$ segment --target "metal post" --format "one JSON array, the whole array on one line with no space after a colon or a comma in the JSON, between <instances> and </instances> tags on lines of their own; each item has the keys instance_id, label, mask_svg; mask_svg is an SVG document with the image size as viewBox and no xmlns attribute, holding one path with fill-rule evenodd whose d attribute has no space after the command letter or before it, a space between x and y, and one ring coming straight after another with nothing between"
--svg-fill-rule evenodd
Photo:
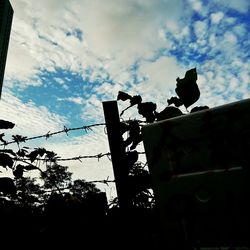
<instances>
[{"instance_id":1,"label":"metal post","mask_svg":"<svg viewBox=\"0 0 250 250\"><path fill-rule=\"evenodd\" d=\"M107 101L103 103L103 107L106 125L108 138L111 155L114 174L117 192L119 205L122 210L127 210L129 206L129 201L127 191L127 168L126 161L125 149L122 145L123 140L120 128L120 121L118 108L117 101Z\"/></svg>"}]
</instances>

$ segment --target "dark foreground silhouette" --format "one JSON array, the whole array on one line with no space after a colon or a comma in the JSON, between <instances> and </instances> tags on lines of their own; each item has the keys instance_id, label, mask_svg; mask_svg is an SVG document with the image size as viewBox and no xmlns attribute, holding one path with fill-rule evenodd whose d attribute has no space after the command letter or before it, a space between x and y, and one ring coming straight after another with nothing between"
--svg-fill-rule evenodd
<instances>
[{"instance_id":1,"label":"dark foreground silhouette","mask_svg":"<svg viewBox=\"0 0 250 250\"><path fill-rule=\"evenodd\" d=\"M146 249L189 250L200 249L207 247L226 247L230 250L250 246L249 186L248 182L242 183L232 183L232 187L228 188L221 193L216 188L211 199L202 185L192 192L185 192L185 189L171 187L173 192L163 207L159 205L152 194L153 185L148 171L144 169L145 165L138 163L138 153L135 149L142 139L139 121L129 121L120 124L120 130L121 134L128 133L127 139L121 142L126 150L126 184L126 193L129 203L126 208L120 209L116 201L112 206L108 206L106 196L92 184L82 180L71 181L71 173L67 172L67 167L61 166L57 163L58 156L53 152L40 148L30 151L24 147L20 147L20 143L26 141L27 137L17 135L11 136L19 149L16 153L4 147L8 144L5 140L4 133L0 133L0 140L3 147L0 151L0 166L12 170L14 178L4 177L0 178L0 250L3 243L7 243L9 247L17 246L21 249L27 248L84 249L100 248L117 249ZM186 72L185 78L176 78L176 93L178 97L172 97L167 100L169 106L160 112L156 112L157 104L150 102L142 102L140 95L132 96L120 91L117 99L123 101L130 100L130 106L121 112L121 116L129 108L137 105L138 113L144 117L147 123L185 115L177 108L183 105L187 109L199 99L200 93L197 83L197 73L195 68ZM248 153L250 148L248 126L240 138L236 132L233 136L225 136L223 143L217 143L219 138L213 138L214 157L221 165L225 165L225 159L231 162L240 160L238 165L243 167L245 172L245 178L249 180L249 164ZM24 177L24 173L33 170L40 171L40 184L36 183L32 178ZM208 111L204 131L216 130L220 123L212 124ZM0 129L10 129L14 127L13 123L0 119ZM176 172L166 173L164 182L170 181L173 175L183 173L183 168ZM190 113L208 109L207 105L193 108ZM46 170L40 170L38 162L42 159L46 164ZM172 155L179 159L182 152L172 150ZM200 170L196 165L194 169L184 169L186 173ZM165 217L159 211L164 210ZM166 127L167 133L172 128ZM234 114L228 118L236 118ZM225 169L226 176L229 169ZM21 160L19 165L16 159ZM232 126L228 121L227 126ZM173 142L172 147L177 146ZM21 159L25 159L24 165Z\"/></svg>"}]
</instances>

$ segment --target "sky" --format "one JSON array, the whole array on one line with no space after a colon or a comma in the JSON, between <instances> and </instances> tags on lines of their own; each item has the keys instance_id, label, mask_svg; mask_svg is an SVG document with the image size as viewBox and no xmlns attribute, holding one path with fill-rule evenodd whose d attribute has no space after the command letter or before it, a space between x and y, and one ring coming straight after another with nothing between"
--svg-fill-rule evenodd
<instances>
[{"instance_id":1,"label":"sky","mask_svg":"<svg viewBox=\"0 0 250 250\"><path fill-rule=\"evenodd\" d=\"M197 82L202 96L193 106L204 105L211 107L250 98L250 0L244 0L113 0L10 0L14 13L2 94L0 102L0 118L14 122L17 126L11 131L5 131L7 139L11 134L19 134L25 136L33 136L61 130L65 126L70 128L104 122L102 102L116 99L119 90L134 95L141 95L143 100L155 102L159 112L167 106L167 99L173 96L177 77L183 78L187 70L196 67L198 75ZM97 127L87 133L83 131L70 132L69 136L63 135L54 136L48 140L42 139L27 142L25 146L34 147L44 147L55 152L63 158L85 155L92 155L109 152L108 141L103 127ZM89 180L113 179L112 165L109 159L104 157L98 161L94 159L66 163L74 174L73 178L83 178ZM124 118L136 118L136 108L124 114ZM119 109L126 107L129 103L119 103ZM2 175L7 173L2 171Z\"/></svg>"}]
</instances>

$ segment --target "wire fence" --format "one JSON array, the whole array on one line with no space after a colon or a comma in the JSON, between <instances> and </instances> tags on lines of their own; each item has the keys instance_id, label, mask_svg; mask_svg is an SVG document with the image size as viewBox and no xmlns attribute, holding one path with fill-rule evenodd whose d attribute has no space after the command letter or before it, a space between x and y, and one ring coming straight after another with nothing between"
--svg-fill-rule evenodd
<instances>
[{"instance_id":1,"label":"wire fence","mask_svg":"<svg viewBox=\"0 0 250 250\"><path fill-rule=\"evenodd\" d=\"M107 124L103 123L96 123L98 124L93 124L85 126L78 127L72 128L68 128L65 126L64 125L64 129L58 131L52 132L49 131L48 133L41 135L31 137L21 136L20 135L12 136L13 140L8 142L2 139L3 144L0 144L0 146L4 146L15 143L19 143L42 138L48 139L53 136L56 135L64 133L68 136L68 132L73 131L79 130L83 130L86 132L90 131L93 127L104 126Z\"/></svg>"},{"instance_id":2,"label":"wire fence","mask_svg":"<svg viewBox=\"0 0 250 250\"><path fill-rule=\"evenodd\" d=\"M15 163L20 162L27 164L26 167L30 166L30 169L37 170L43 172L37 164L41 162L45 163L50 162L58 163L56 162L74 161L78 161L82 162L83 159L96 159L99 161L101 158L106 157L111 161L111 153L109 152L104 153L100 153L93 155L82 155L65 158L59 156L53 152L53 158L38 157L31 159L28 154L21 156L17 156L13 151L12 159ZM2 142L0 145L5 149L0 151L5 152L9 153L13 150L6 150L5 147L9 145L14 143L18 144L18 148L20 143L26 143L27 141L39 139L44 138L47 140L53 136L61 134L65 134L69 137L69 132L73 131L82 130L86 132L93 131L92 128L102 126L106 126L106 123L94 123L96 124L85 125L80 127L68 128L66 126L61 130L56 131L52 132L49 131L48 133L40 135L30 137L19 135L12 135L12 141L6 141L2 138L4 137L4 133L0 134L0 142ZM96 183L108 185L115 182L115 180L109 180L109 176L106 180L96 180L84 181L87 183ZM132 121L136 121L141 126L146 123L144 121L136 120L128 120L124 121L120 121L123 123L127 123ZM145 154L145 152L137 152L138 156L140 154Z\"/></svg>"},{"instance_id":3,"label":"wire fence","mask_svg":"<svg viewBox=\"0 0 250 250\"><path fill-rule=\"evenodd\" d=\"M80 161L80 163L82 159L98 159L99 162L99 159L104 157L107 156L110 161L111 159L111 153L109 152L106 153L101 153L94 155L88 155L80 156L65 158L56 157L55 161ZM16 161L30 161L30 159L29 158L25 158L21 157L20 158L16 157L11 158ZM33 160L42 161L51 161L51 159L41 158L36 158ZM146 153L144 152L136 152L139 154L143 155Z\"/></svg>"},{"instance_id":4,"label":"wire fence","mask_svg":"<svg viewBox=\"0 0 250 250\"><path fill-rule=\"evenodd\" d=\"M94 123L96 124L85 125L80 127L68 128L66 126L61 130L56 131L52 132L49 131L48 133L40 135L29 137L18 135L12 135L13 140L11 141L5 141L3 138L4 134L1 134L0 141L2 141L2 145L1 143L0 146L5 146L16 143L19 145L20 143L24 143L30 140L45 138L46 140L53 136L65 133L68 137L69 135L68 133L72 131L83 130L86 132L91 131L95 127L106 126L106 123ZM111 159L111 154L112 153L109 152L105 153L100 153L93 155L82 155L65 158L60 157L55 154L55 156L53 160L60 162L67 161L78 161L83 162L80 160L85 159L98 159L98 161L102 158L106 156L110 161ZM145 121L137 120L123 120L120 122L124 123L128 123L132 121L136 121L141 126L146 123ZM29 158L21 157L12 157L13 160L18 161L30 161L30 159ZM41 158L36 158L32 160L34 160L46 162L47 161L51 161L51 159ZM136 152L139 154L145 154L145 152Z\"/></svg>"},{"instance_id":5,"label":"wire fence","mask_svg":"<svg viewBox=\"0 0 250 250\"><path fill-rule=\"evenodd\" d=\"M46 140L55 135L58 135L64 133L68 136L70 135L68 133L72 131L83 130L87 133L88 131L92 131L92 128L102 126L106 126L106 123L97 123L95 124L86 125L79 127L71 128L67 128L66 126L61 130L53 132L50 132L50 131L45 134L36 136L28 137L27 136L15 135L12 136L13 140L8 142L3 139L4 134L0 134L1 135L0 140L2 142L0 145L1 146L5 146L16 143L18 144L20 143L24 143L28 141L38 139L45 138ZM139 123L140 126L144 126L142 125L147 123L145 121L137 120L126 120L120 122L126 123L131 121L135 121Z\"/></svg>"}]
</instances>

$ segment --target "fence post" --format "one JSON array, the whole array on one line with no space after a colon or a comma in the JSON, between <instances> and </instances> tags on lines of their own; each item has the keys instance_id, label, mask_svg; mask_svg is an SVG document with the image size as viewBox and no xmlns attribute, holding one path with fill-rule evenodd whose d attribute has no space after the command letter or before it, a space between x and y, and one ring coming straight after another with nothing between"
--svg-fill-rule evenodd
<instances>
[{"instance_id":1,"label":"fence post","mask_svg":"<svg viewBox=\"0 0 250 250\"><path fill-rule=\"evenodd\" d=\"M115 180L117 192L119 207L124 211L128 209L129 205L129 201L127 189L127 178L128 176L126 160L125 147L121 146L123 141L120 126L120 120L118 108L117 101L107 101L103 103L103 107L106 125L108 138L112 161L113 169Z\"/></svg>"}]
</instances>

